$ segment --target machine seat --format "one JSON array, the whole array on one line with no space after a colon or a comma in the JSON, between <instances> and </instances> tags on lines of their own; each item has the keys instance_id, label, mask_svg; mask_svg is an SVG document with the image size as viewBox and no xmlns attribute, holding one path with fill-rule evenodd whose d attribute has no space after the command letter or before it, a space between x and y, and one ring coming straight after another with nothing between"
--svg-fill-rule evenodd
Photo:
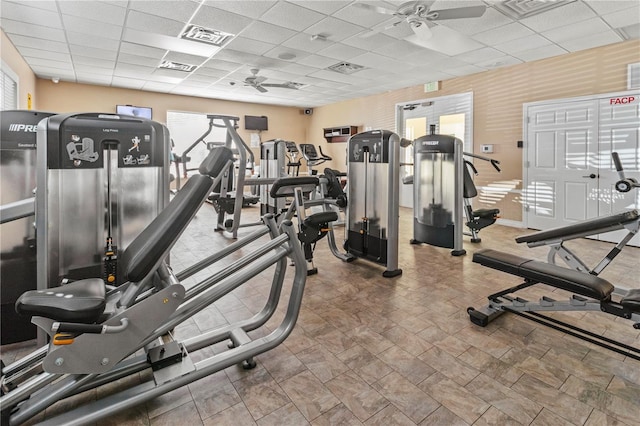
<instances>
[{"instance_id":1,"label":"machine seat","mask_svg":"<svg viewBox=\"0 0 640 426\"><path fill-rule=\"evenodd\" d=\"M493 218L499 214L501 210L497 209L476 209L478 210L473 210L473 214L475 217L486 218Z\"/></svg>"},{"instance_id":2,"label":"machine seat","mask_svg":"<svg viewBox=\"0 0 640 426\"><path fill-rule=\"evenodd\" d=\"M640 289L634 289L629 292L622 300L621 298L620 304L624 307L636 313L640 313Z\"/></svg>"},{"instance_id":3,"label":"machine seat","mask_svg":"<svg viewBox=\"0 0 640 426\"><path fill-rule=\"evenodd\" d=\"M516 238L516 243L531 243L556 239L570 239L578 236L591 235L603 232L606 232L617 229L621 229L627 224L640 219L640 213L636 210L632 210L614 215L580 222L575 224L538 232L532 234L521 236Z\"/></svg>"},{"instance_id":4,"label":"machine seat","mask_svg":"<svg viewBox=\"0 0 640 426\"><path fill-rule=\"evenodd\" d=\"M615 287L610 283L599 277L554 265L524 258L511 254L489 249L474 253L473 262L536 282L545 284L601 301L608 301Z\"/></svg>"},{"instance_id":5,"label":"machine seat","mask_svg":"<svg viewBox=\"0 0 640 426\"><path fill-rule=\"evenodd\" d=\"M33 290L23 293L16 302L15 307L17 313L24 316L37 316L49 318L58 321L81 323L92 323L97 321L105 310L105 285L102 279L90 278L77 281L58 287L42 290Z\"/></svg>"},{"instance_id":6,"label":"machine seat","mask_svg":"<svg viewBox=\"0 0 640 426\"><path fill-rule=\"evenodd\" d=\"M321 212L312 214L306 217L303 222L306 225L312 227L317 227L324 224L338 220L338 216L337 212L333 211L328 211L326 212Z\"/></svg>"},{"instance_id":7,"label":"machine seat","mask_svg":"<svg viewBox=\"0 0 640 426\"><path fill-rule=\"evenodd\" d=\"M302 189L302 192L306 194L315 190L319 183L318 177L314 176L301 176L297 177L285 177L277 179L272 185L270 191L271 198L277 198L293 196L295 188L298 187Z\"/></svg>"}]
</instances>

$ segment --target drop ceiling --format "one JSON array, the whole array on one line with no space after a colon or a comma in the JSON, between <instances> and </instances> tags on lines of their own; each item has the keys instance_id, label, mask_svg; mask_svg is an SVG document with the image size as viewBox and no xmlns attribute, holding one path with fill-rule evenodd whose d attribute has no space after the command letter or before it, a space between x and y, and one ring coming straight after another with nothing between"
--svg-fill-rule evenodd
<instances>
[{"instance_id":1,"label":"drop ceiling","mask_svg":"<svg viewBox=\"0 0 640 426\"><path fill-rule=\"evenodd\" d=\"M546 9L551 2L542 0L472 1L422 1L433 10L475 6L487 6L482 17L439 21L432 26L435 45L420 46L407 41L413 34L411 27L393 15L378 13L374 10L397 10L403 1L223 1L201 0L162 1L72 1L66 0L24 1L2 0L1 28L39 78L175 94L288 106L312 107L475 73L619 42L640 37L640 1L566 0L558 7ZM180 37L194 26L214 30L214 39L223 32L232 35L223 47ZM276 86L263 93L244 83L256 68L261 81ZM453 38L464 39L463 53L453 53ZM353 65L363 67L349 74L334 71L329 67L351 70ZM294 82L297 90L283 87ZM365 3L375 8L365 8L355 3Z\"/></svg>"}]
</instances>

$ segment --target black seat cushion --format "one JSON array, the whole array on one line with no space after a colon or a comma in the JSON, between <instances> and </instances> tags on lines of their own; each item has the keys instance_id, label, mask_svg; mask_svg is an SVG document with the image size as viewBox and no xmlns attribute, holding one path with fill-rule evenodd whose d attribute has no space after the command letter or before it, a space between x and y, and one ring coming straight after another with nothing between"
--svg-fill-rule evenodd
<instances>
[{"instance_id":1,"label":"black seat cushion","mask_svg":"<svg viewBox=\"0 0 640 426\"><path fill-rule=\"evenodd\" d=\"M493 217L499 214L501 210L497 209L478 209L473 211L473 215L482 218Z\"/></svg>"},{"instance_id":2,"label":"black seat cushion","mask_svg":"<svg viewBox=\"0 0 640 426\"><path fill-rule=\"evenodd\" d=\"M636 313L640 313L640 289L634 289L629 292L620 302L622 306Z\"/></svg>"},{"instance_id":3,"label":"black seat cushion","mask_svg":"<svg viewBox=\"0 0 640 426\"><path fill-rule=\"evenodd\" d=\"M17 313L26 317L39 316L59 321L81 323L92 323L97 321L105 310L105 285L103 279L91 278L73 282L63 286L42 290L34 290L23 293L16 302L15 307Z\"/></svg>"},{"instance_id":4,"label":"black seat cushion","mask_svg":"<svg viewBox=\"0 0 640 426\"><path fill-rule=\"evenodd\" d=\"M270 191L271 197L276 198L292 196L296 187L300 187L305 194L315 190L316 186L320 183L318 177L314 176L300 176L298 177L285 177L277 179L272 185Z\"/></svg>"},{"instance_id":5,"label":"black seat cushion","mask_svg":"<svg viewBox=\"0 0 640 426\"><path fill-rule=\"evenodd\" d=\"M338 214L332 210L327 212L321 212L312 214L308 216L304 219L303 223L308 226L317 226L321 225L338 220Z\"/></svg>"},{"instance_id":6,"label":"black seat cushion","mask_svg":"<svg viewBox=\"0 0 640 426\"><path fill-rule=\"evenodd\" d=\"M518 256L493 250L482 250L474 254L473 261L482 265L503 271L532 281L546 284L574 293L602 301L609 298L614 289L613 285L600 277L551 264L528 259Z\"/></svg>"}]
</instances>

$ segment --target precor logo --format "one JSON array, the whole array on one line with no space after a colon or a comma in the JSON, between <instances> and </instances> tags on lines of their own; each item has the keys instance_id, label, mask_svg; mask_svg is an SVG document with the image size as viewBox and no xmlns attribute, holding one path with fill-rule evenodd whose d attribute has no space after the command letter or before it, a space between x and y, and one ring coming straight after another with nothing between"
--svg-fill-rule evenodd
<instances>
[{"instance_id":1,"label":"precor logo","mask_svg":"<svg viewBox=\"0 0 640 426\"><path fill-rule=\"evenodd\" d=\"M36 132L37 130L37 125L33 125L16 123L12 123L11 125L10 123L8 130L14 132Z\"/></svg>"}]
</instances>

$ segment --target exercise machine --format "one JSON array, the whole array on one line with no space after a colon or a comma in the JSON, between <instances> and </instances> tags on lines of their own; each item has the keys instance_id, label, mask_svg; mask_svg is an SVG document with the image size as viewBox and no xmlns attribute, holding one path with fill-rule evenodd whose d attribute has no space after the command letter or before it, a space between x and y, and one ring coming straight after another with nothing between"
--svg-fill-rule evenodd
<instances>
[{"instance_id":1,"label":"exercise machine","mask_svg":"<svg viewBox=\"0 0 640 426\"><path fill-rule=\"evenodd\" d=\"M537 232L515 238L517 243L525 243L529 247L540 247L545 246L549 247L547 261L555 265L558 258L571 268L581 272L586 272L593 275L599 275L615 258L640 230L640 213L637 209L633 209L611 215L583 221L571 225ZM565 242L578 238L582 238L619 230L625 231L626 235L593 267L589 267L585 262L581 260L575 252L566 246ZM633 178L626 178L618 153L613 152L612 157L620 179L616 182L615 187L619 192L624 193L640 188L640 184Z\"/></svg>"},{"instance_id":2,"label":"exercise machine","mask_svg":"<svg viewBox=\"0 0 640 426\"><path fill-rule=\"evenodd\" d=\"M467 311L473 323L483 327L505 312L511 312L633 358L640 361L640 349L591 332L539 313L553 311L598 311L631 320L635 329L640 329L640 289L626 289L615 286L608 281L598 276L620 251L624 245L638 232L638 210L633 210L609 216L581 222L564 227L545 231L518 238L519 242L525 242L530 246L550 245L548 262L541 262L494 250L484 250L474 253L473 262L519 277L525 280L520 284L490 295L488 304L479 310L469 306ZM615 246L595 268L590 269L571 251L563 246L563 241L626 228L628 233L621 243ZM571 293L567 300L559 301L544 295L537 301L530 301L517 295L521 291L538 284L544 284ZM632 188L640 186L625 178L617 153L612 154L623 184L617 185L626 192ZM556 265L555 258L558 254L571 269Z\"/></svg>"},{"instance_id":3,"label":"exercise machine","mask_svg":"<svg viewBox=\"0 0 640 426\"><path fill-rule=\"evenodd\" d=\"M291 141L285 141L286 150L288 159L287 166L287 175L292 176L298 176L301 163L298 157L300 153L295 143Z\"/></svg>"},{"instance_id":4,"label":"exercise machine","mask_svg":"<svg viewBox=\"0 0 640 426\"><path fill-rule=\"evenodd\" d=\"M495 223L500 212L500 209L473 209L471 200L477 196L478 192L471 174L478 175L478 171L472 162L468 160L464 157L469 157L489 162L500 173L499 161L484 156L463 152L463 197L464 210L466 218L466 225L469 229L469 233L463 233L471 236L470 242L475 243L480 243L481 239L478 235L480 230Z\"/></svg>"},{"instance_id":5,"label":"exercise machine","mask_svg":"<svg viewBox=\"0 0 640 426\"><path fill-rule=\"evenodd\" d=\"M414 140L414 207L413 238L410 242L414 244L426 243L435 246L454 249L450 253L456 257L467 253L463 248L463 207L464 183L463 142L458 138L447 135L429 134Z\"/></svg>"},{"instance_id":6,"label":"exercise machine","mask_svg":"<svg viewBox=\"0 0 640 426\"><path fill-rule=\"evenodd\" d=\"M285 169L287 158L287 142L280 139L273 139L275 140L266 141L261 144L261 157L259 178L269 178L278 179L287 176ZM278 215L285 210L285 198L273 198L270 194L271 185L260 185L260 214L272 213Z\"/></svg>"},{"instance_id":7,"label":"exercise machine","mask_svg":"<svg viewBox=\"0 0 640 426\"><path fill-rule=\"evenodd\" d=\"M315 175L319 172L314 168L328 161L332 161L332 157L325 155L322 151L321 146L317 146L320 152L318 155L318 152L313 144L300 144L300 148L303 157L306 161L309 175Z\"/></svg>"},{"instance_id":8,"label":"exercise machine","mask_svg":"<svg viewBox=\"0 0 640 426\"><path fill-rule=\"evenodd\" d=\"M18 316L13 308L16 300L24 291L36 289L36 238L34 225L36 176L37 165L36 158L36 132L38 123L43 119L55 114L45 112L17 110L13 111L0 111L0 218L2 238L0 240L0 306L1 344L8 344L36 338L36 329L28 320Z\"/></svg>"},{"instance_id":9,"label":"exercise machine","mask_svg":"<svg viewBox=\"0 0 640 426\"><path fill-rule=\"evenodd\" d=\"M398 135L388 130L373 130L352 135L347 143L348 182L347 235L345 249L353 256L371 261L386 266L383 277L395 277L403 272L398 266L399 191L399 157L400 139Z\"/></svg>"},{"instance_id":10,"label":"exercise machine","mask_svg":"<svg viewBox=\"0 0 640 426\"><path fill-rule=\"evenodd\" d=\"M33 321L50 336L52 342L2 369L0 405L3 423L12 426L22 424L61 399L131 376L139 378L130 387L104 396L51 418L44 418L43 425L78 425L91 423L140 404L236 364L249 368L255 366L255 357L276 347L286 339L295 325L300 309L306 278L305 259L292 224L287 220L278 227L272 216L266 215L263 224L250 235L222 249L175 275L164 259L222 175L222 170L201 170L201 174L192 176L161 213L140 233L122 253L120 266L127 281L117 289L106 291L101 279L86 279L71 283L50 292L32 291L22 294L16 308L21 314L31 316ZM219 299L266 270L272 273L272 284L263 309L252 316L180 341L173 337L171 331ZM224 341L229 341L229 350L196 361L190 356L193 352ZM187 290L180 282L197 272L217 266L219 270ZM228 148L217 147L208 163L229 167L232 156ZM275 312L281 298L287 301L286 311L280 325L262 328ZM289 257L294 261L293 282L288 295L281 296ZM243 248L243 256L232 262L225 260ZM254 330L262 337L253 339L248 333ZM139 375L144 369L153 374Z\"/></svg>"}]
</instances>

